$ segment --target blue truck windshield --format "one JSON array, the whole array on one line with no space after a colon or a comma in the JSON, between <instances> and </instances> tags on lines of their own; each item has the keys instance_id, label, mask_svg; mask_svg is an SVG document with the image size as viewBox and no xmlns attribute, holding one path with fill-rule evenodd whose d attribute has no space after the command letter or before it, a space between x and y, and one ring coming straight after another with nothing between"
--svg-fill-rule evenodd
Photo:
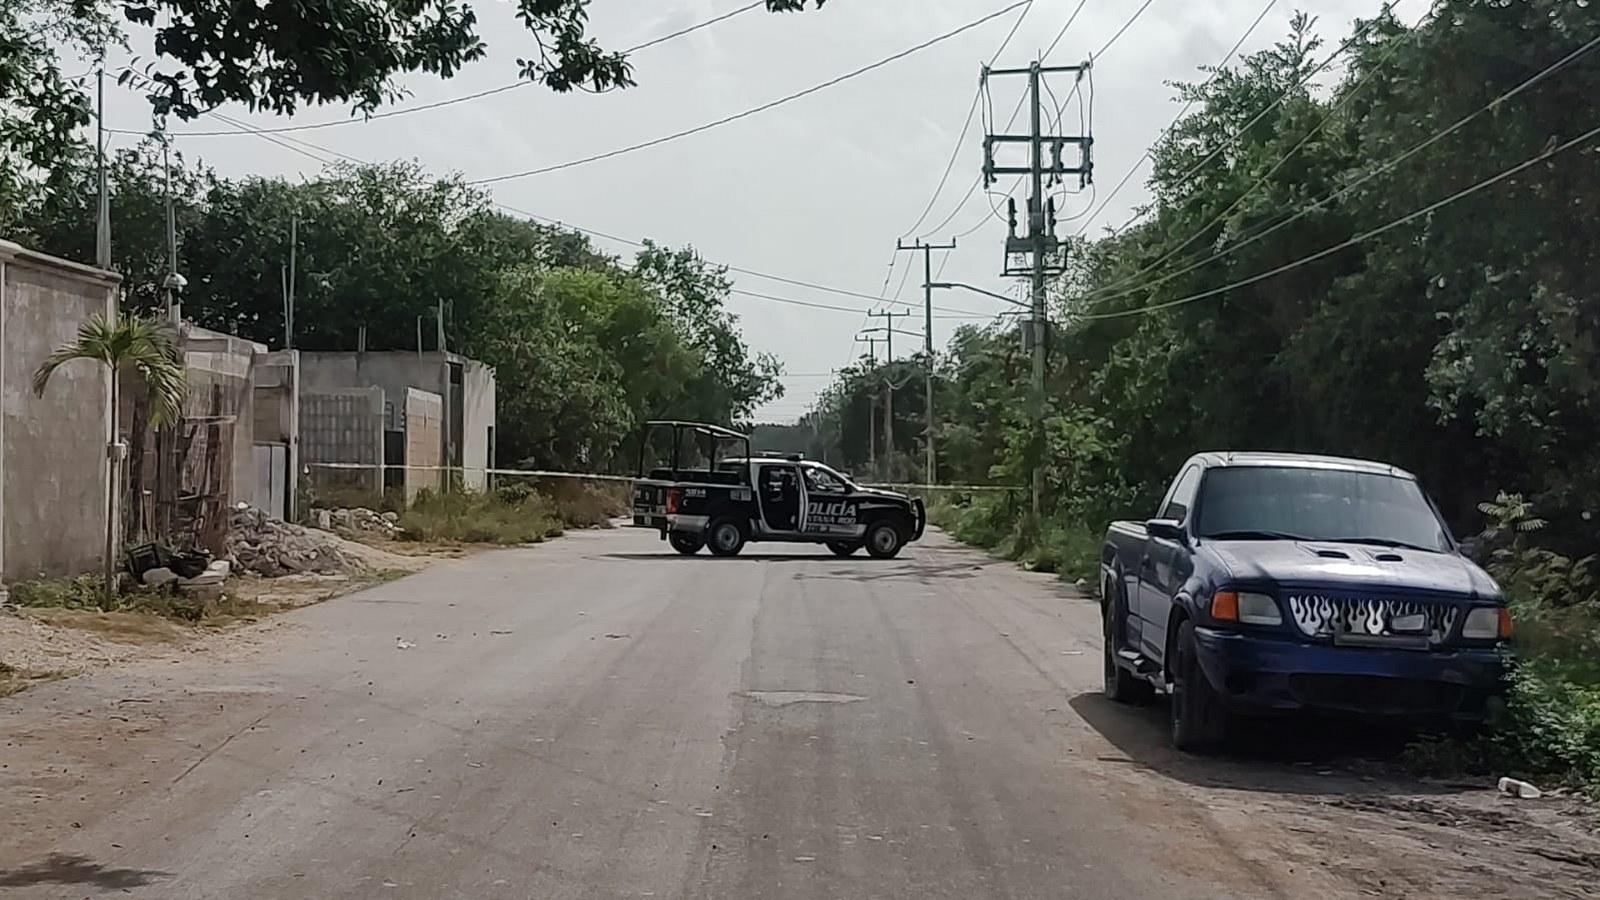
<instances>
[{"instance_id":1,"label":"blue truck windshield","mask_svg":"<svg viewBox=\"0 0 1600 900\"><path fill-rule=\"evenodd\" d=\"M1207 472L1201 486L1194 533L1203 538L1288 538L1319 541L1364 543L1438 551L1451 549L1446 531L1415 481L1379 473L1297 467L1220 467Z\"/></svg>"}]
</instances>

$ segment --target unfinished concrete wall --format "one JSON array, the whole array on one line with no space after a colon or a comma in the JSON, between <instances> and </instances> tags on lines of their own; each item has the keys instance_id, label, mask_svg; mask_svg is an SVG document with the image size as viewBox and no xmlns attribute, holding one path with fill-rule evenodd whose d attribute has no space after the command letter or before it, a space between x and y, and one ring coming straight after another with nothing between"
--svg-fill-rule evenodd
<instances>
[{"instance_id":1,"label":"unfinished concrete wall","mask_svg":"<svg viewBox=\"0 0 1600 900\"><path fill-rule=\"evenodd\" d=\"M309 471L310 484L314 491L325 492L342 488L353 488L376 495L381 494L385 395L381 388L368 387L337 390L301 391L299 401L300 461ZM328 464L356 464L359 468L329 467Z\"/></svg>"},{"instance_id":2,"label":"unfinished concrete wall","mask_svg":"<svg viewBox=\"0 0 1600 900\"><path fill-rule=\"evenodd\" d=\"M493 368L455 353L432 351L420 354L404 351L368 352L301 352L301 390L319 390L374 386L384 391L393 427L407 430L405 408L408 389L417 389L441 398L439 445L433 465L458 464L463 468L462 483L478 490L488 485L484 471L490 458L489 431L495 424L495 385ZM460 410L452 408L451 366L461 367ZM462 439L459 447L452 446L450 432L459 412Z\"/></svg>"},{"instance_id":3,"label":"unfinished concrete wall","mask_svg":"<svg viewBox=\"0 0 1600 900\"><path fill-rule=\"evenodd\" d=\"M410 501L424 488L437 491L442 483L442 473L439 468L443 462L444 401L441 395L409 387L405 394L406 469L405 473L406 499Z\"/></svg>"},{"instance_id":4,"label":"unfinished concrete wall","mask_svg":"<svg viewBox=\"0 0 1600 900\"><path fill-rule=\"evenodd\" d=\"M255 358L268 352L265 345L191 325L184 325L183 348L188 384L185 418L215 427L216 436L228 446L212 450L214 459L226 459L227 477L218 485L225 493L224 506L230 507L240 501L253 502L256 484L255 443ZM216 477L193 467L204 461L192 458L189 467L193 479L186 478L185 484L200 484Z\"/></svg>"},{"instance_id":5,"label":"unfinished concrete wall","mask_svg":"<svg viewBox=\"0 0 1600 900\"><path fill-rule=\"evenodd\" d=\"M491 483L484 470L494 467L493 433L496 425L496 384L494 370L485 364L469 360L464 367L464 406L463 411L464 435L462 460L464 485L472 489L483 490Z\"/></svg>"},{"instance_id":6,"label":"unfinished concrete wall","mask_svg":"<svg viewBox=\"0 0 1600 900\"><path fill-rule=\"evenodd\" d=\"M380 387L390 402L403 407L406 389L412 387L442 396L448 385L446 363L451 355L434 352L419 354L412 352L301 351L301 386L306 392L361 387Z\"/></svg>"},{"instance_id":7,"label":"unfinished concrete wall","mask_svg":"<svg viewBox=\"0 0 1600 900\"><path fill-rule=\"evenodd\" d=\"M80 324L96 313L108 315L115 313L117 275L29 251L15 244L0 241L0 436L0 579L13 581L97 571L102 559L106 513L106 446L110 438L110 377L103 365L79 360L58 369L42 399L31 391L32 374L53 348L73 341Z\"/></svg>"},{"instance_id":8,"label":"unfinished concrete wall","mask_svg":"<svg viewBox=\"0 0 1600 900\"><path fill-rule=\"evenodd\" d=\"M259 354L255 357L253 379L253 422L256 489L254 505L286 520L294 520L298 514L297 504L301 465L300 460L299 360L298 351L286 350Z\"/></svg>"}]
</instances>

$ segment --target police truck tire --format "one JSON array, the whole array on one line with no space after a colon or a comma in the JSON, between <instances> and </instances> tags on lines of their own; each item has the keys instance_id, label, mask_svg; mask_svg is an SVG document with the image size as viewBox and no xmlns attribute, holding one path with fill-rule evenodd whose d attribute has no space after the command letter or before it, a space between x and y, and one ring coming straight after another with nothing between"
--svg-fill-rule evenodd
<instances>
[{"instance_id":1,"label":"police truck tire","mask_svg":"<svg viewBox=\"0 0 1600 900\"><path fill-rule=\"evenodd\" d=\"M892 519L880 519L868 527L865 538L865 546L870 556L877 559L891 559L898 555L905 543L905 533L900 524Z\"/></svg>"},{"instance_id":2,"label":"police truck tire","mask_svg":"<svg viewBox=\"0 0 1600 900\"><path fill-rule=\"evenodd\" d=\"M719 519L711 523L706 532L706 544L712 555L720 557L732 557L738 555L747 540L744 529L738 520L730 517Z\"/></svg>"},{"instance_id":3,"label":"police truck tire","mask_svg":"<svg viewBox=\"0 0 1600 900\"><path fill-rule=\"evenodd\" d=\"M691 556L695 554L704 546L705 542L700 535L682 532L670 532L667 540L674 550L686 556Z\"/></svg>"},{"instance_id":4,"label":"police truck tire","mask_svg":"<svg viewBox=\"0 0 1600 900\"><path fill-rule=\"evenodd\" d=\"M858 543L838 542L828 542L827 546L836 556L843 557L849 557L858 551L862 545Z\"/></svg>"}]
</instances>

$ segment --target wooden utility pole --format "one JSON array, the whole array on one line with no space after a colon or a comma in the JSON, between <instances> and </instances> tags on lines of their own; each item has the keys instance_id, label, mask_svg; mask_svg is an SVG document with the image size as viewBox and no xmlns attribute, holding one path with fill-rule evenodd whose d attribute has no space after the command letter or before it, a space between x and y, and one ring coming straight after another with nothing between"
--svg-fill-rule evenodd
<instances>
[{"instance_id":1,"label":"wooden utility pole","mask_svg":"<svg viewBox=\"0 0 1600 900\"><path fill-rule=\"evenodd\" d=\"M1027 201L1028 233L1020 238L1015 231L1014 201L1005 255L1004 275L1029 277L1031 320L1025 324L1024 337L1032 352L1030 412L1034 422L1031 499L1034 522L1040 519L1042 508L1045 438L1044 433L1046 356L1050 339L1045 287L1047 278L1065 271L1058 240L1055 236L1055 200L1044 196L1046 174L1054 181L1068 174L1078 175L1080 187L1089 185L1092 177L1092 138L1088 136L1046 135L1042 133L1041 90L1043 76L1055 73L1072 73L1081 79L1089 65L1046 67L1036 61L1025 69L982 69L985 82L991 76L1027 75L1029 84L1030 130L1027 135L986 134L983 178L986 188L1000 175L1013 174L1030 176L1031 193ZM995 162L995 148L1009 144L1026 144L1030 150L1027 166L1000 165ZM1069 144L1076 144L1080 150L1078 166L1066 166L1062 159L1062 149ZM1051 159L1047 164L1044 151L1047 144L1051 149Z\"/></svg>"},{"instance_id":2,"label":"wooden utility pole","mask_svg":"<svg viewBox=\"0 0 1600 900\"><path fill-rule=\"evenodd\" d=\"M925 457L924 484L932 486L936 481L936 458L934 416L934 367L931 251L936 250L954 250L956 246L954 238L948 244L927 244L918 239L911 245L906 245L903 240L897 241L897 252L920 251L924 259L925 329L924 335L925 369Z\"/></svg>"}]
</instances>

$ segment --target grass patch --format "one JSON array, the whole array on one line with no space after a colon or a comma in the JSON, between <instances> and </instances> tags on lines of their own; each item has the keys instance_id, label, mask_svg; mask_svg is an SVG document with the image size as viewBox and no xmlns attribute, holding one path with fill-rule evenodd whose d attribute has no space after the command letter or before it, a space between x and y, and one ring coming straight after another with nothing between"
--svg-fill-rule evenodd
<instances>
[{"instance_id":1,"label":"grass patch","mask_svg":"<svg viewBox=\"0 0 1600 900\"><path fill-rule=\"evenodd\" d=\"M542 498L549 506L549 510L567 529L610 528L613 519L630 513L631 487L628 483L592 481L575 478L518 478L499 482L494 491L496 496L508 503L522 503L535 498Z\"/></svg>"},{"instance_id":2,"label":"grass patch","mask_svg":"<svg viewBox=\"0 0 1600 900\"><path fill-rule=\"evenodd\" d=\"M98 575L82 575L69 579L44 579L15 583L10 588L10 602L18 607L33 608L89 609L100 610L104 609L103 578Z\"/></svg>"},{"instance_id":3,"label":"grass patch","mask_svg":"<svg viewBox=\"0 0 1600 900\"><path fill-rule=\"evenodd\" d=\"M552 502L542 494L531 490L520 496L500 490L485 493L461 491L443 494L425 490L419 492L399 519L402 535L408 539L433 542L485 543L507 545L536 543L562 535L564 527Z\"/></svg>"},{"instance_id":4,"label":"grass patch","mask_svg":"<svg viewBox=\"0 0 1600 900\"><path fill-rule=\"evenodd\" d=\"M38 684L60 679L66 677L68 673L57 671L38 672L19 668L0 662L0 698L7 697Z\"/></svg>"},{"instance_id":5,"label":"grass patch","mask_svg":"<svg viewBox=\"0 0 1600 900\"><path fill-rule=\"evenodd\" d=\"M1102 536L1083 525L1047 520L1038 528L1029 527L1024 497L997 494L971 497L952 496L937 499L928 506L929 519L958 540L990 551L1001 557L1021 563L1032 570L1055 573L1064 581L1075 582L1081 579L1093 585L1097 577Z\"/></svg>"}]
</instances>

